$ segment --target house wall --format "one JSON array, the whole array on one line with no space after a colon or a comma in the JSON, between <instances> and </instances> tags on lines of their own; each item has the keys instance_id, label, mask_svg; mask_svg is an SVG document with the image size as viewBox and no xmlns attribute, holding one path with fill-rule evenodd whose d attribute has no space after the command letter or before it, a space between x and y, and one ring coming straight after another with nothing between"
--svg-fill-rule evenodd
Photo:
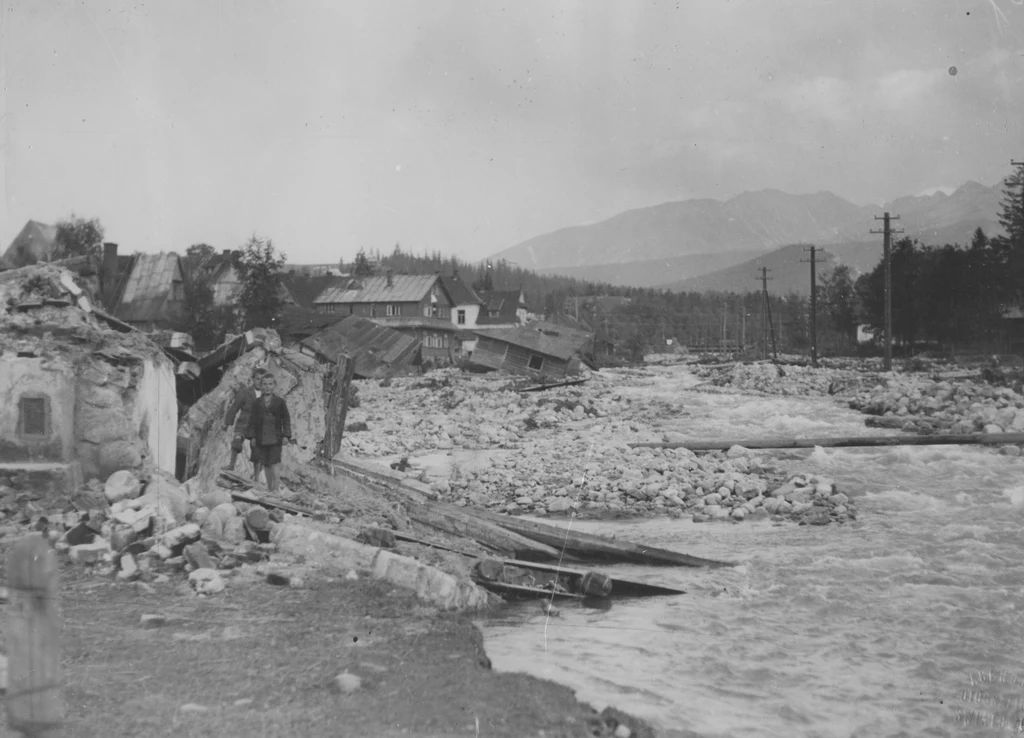
<instances>
[{"instance_id":1,"label":"house wall","mask_svg":"<svg viewBox=\"0 0 1024 738\"><path fill-rule=\"evenodd\" d=\"M80 363L74 403L75 419L75 447L85 480L96 478L104 481L114 470L138 468L145 461L172 474L175 470L177 419L177 400L175 379L171 362L159 353L127 362L111 363L97 356L88 357Z\"/></svg>"},{"instance_id":2,"label":"house wall","mask_svg":"<svg viewBox=\"0 0 1024 738\"><path fill-rule=\"evenodd\" d=\"M480 312L480 305L474 304L469 305L458 305L450 310L452 323L460 328L469 329L476 327ZM458 311L465 310L465 323L458 323Z\"/></svg>"},{"instance_id":3,"label":"house wall","mask_svg":"<svg viewBox=\"0 0 1024 738\"><path fill-rule=\"evenodd\" d=\"M0 358L0 463L25 462L68 462L74 456L74 437L75 373L70 364L52 358L22 357L4 353ZM22 397L46 397L49 422L48 433L44 436L26 436L18 431Z\"/></svg>"}]
</instances>

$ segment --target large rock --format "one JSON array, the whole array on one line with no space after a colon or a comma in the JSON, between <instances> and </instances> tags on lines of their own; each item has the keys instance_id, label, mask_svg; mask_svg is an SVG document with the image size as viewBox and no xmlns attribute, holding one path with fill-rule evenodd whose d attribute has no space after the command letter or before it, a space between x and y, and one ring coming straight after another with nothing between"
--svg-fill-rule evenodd
<instances>
[{"instance_id":1,"label":"large rock","mask_svg":"<svg viewBox=\"0 0 1024 738\"><path fill-rule=\"evenodd\" d=\"M108 502L112 504L125 499L133 499L139 496L141 488L141 483L134 473L128 470L119 470L110 475L107 479L104 486L104 494Z\"/></svg>"}]
</instances>

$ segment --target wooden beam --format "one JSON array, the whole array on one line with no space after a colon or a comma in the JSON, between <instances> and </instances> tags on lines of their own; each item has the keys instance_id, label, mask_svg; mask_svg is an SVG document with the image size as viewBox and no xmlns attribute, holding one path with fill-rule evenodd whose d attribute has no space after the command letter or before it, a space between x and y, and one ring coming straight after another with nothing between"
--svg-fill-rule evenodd
<instances>
[{"instance_id":1,"label":"wooden beam","mask_svg":"<svg viewBox=\"0 0 1024 738\"><path fill-rule=\"evenodd\" d=\"M60 653L61 622L59 611L58 571L57 560L44 537L38 533L21 538L9 551L6 568L10 593L9 623L5 641L8 651L7 713L9 727L31 738L47 738L61 734L64 716L61 696L62 680Z\"/></svg>"},{"instance_id":2,"label":"wooden beam","mask_svg":"<svg viewBox=\"0 0 1024 738\"><path fill-rule=\"evenodd\" d=\"M632 563L646 565L709 567L733 566L731 563L702 558L668 550L577 531L475 508L463 508L466 514L491 523L508 531L544 544L564 553L566 560L573 559L584 561L601 561L609 563Z\"/></svg>"},{"instance_id":3,"label":"wooden beam","mask_svg":"<svg viewBox=\"0 0 1024 738\"><path fill-rule=\"evenodd\" d=\"M739 446L749 449L767 449L833 447L860 447L948 445L987 445L1024 444L1024 433L1001 433L997 434L956 434L915 436L907 435L877 436L853 436L825 438L779 438L673 442L669 443L653 442L627 444L635 448L661 448L666 449L683 448L694 451L727 450L733 446Z\"/></svg>"}]
</instances>

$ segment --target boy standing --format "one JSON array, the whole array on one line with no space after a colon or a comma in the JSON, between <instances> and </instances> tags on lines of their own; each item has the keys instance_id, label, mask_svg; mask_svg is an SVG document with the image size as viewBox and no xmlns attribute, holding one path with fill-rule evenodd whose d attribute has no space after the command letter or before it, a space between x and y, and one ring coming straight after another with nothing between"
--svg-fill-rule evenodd
<instances>
[{"instance_id":1,"label":"boy standing","mask_svg":"<svg viewBox=\"0 0 1024 738\"><path fill-rule=\"evenodd\" d=\"M244 440L249 439L251 453L253 448L253 441L250 432L251 414L255 403L260 395L260 383L265 372L262 368L257 367L253 371L251 379L251 385L239 389L228 408L225 418L225 430L230 430L234 425L234 433L231 445L231 452L230 463L225 469L234 471L238 455L242 452Z\"/></svg>"},{"instance_id":2,"label":"boy standing","mask_svg":"<svg viewBox=\"0 0 1024 738\"><path fill-rule=\"evenodd\" d=\"M268 373L262 377L261 384L262 395L253 405L250 427L253 449L254 468L257 476L261 467L266 470L267 486L270 493L276 493L279 484L278 467L281 461L283 445L291 440L291 428L290 415L284 399L275 394L276 384L274 377Z\"/></svg>"}]
</instances>

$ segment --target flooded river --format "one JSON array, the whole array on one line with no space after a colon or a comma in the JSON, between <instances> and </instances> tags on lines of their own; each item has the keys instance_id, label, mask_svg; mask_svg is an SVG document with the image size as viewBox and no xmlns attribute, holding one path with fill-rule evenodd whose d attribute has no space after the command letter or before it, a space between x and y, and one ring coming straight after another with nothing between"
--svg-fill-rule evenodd
<instances>
[{"instance_id":1,"label":"flooded river","mask_svg":"<svg viewBox=\"0 0 1024 738\"><path fill-rule=\"evenodd\" d=\"M1024 733L1024 550L1024 458L1006 457L984 447L937 446L872 449L820 449L780 454L787 468L830 476L858 504L859 520L850 525L821 527L761 522L732 524L661 520L632 523L572 523L573 527L738 563L734 569L699 570L614 567L606 571L687 589L685 596L616 602L607 612L560 604L561 616L548 619L536 602L515 606L481 623L495 669L527 672L572 686L580 698L599 708L610 704L646 718L670 736L973 736ZM770 398L692 391L695 380L682 369L665 368L647 386L630 391L682 400L687 414L660 426L695 436L742 438L776 434L813 436L867 434L862 417L831 398Z\"/></svg>"}]
</instances>

